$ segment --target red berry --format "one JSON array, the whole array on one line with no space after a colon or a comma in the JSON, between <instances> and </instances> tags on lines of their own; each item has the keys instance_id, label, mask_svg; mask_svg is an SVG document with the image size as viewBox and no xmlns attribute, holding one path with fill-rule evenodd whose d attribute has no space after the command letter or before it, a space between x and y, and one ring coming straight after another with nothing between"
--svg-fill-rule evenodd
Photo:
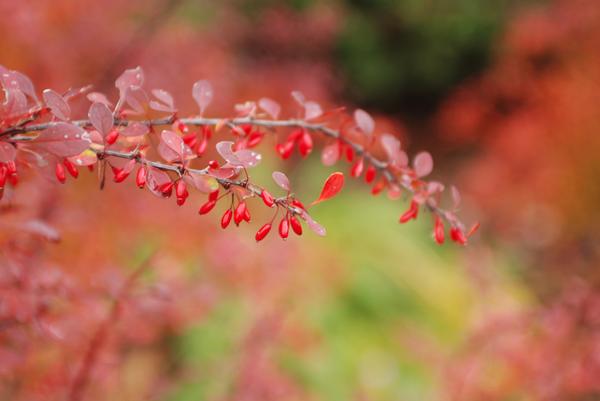
<instances>
[{"instance_id":1,"label":"red berry","mask_svg":"<svg viewBox=\"0 0 600 401\"><path fill-rule=\"evenodd\" d=\"M351 146L347 146L346 151L346 158L349 163L350 163L353 161L354 157L354 150Z\"/></svg>"},{"instance_id":2,"label":"red berry","mask_svg":"<svg viewBox=\"0 0 600 401\"><path fill-rule=\"evenodd\" d=\"M291 202L293 206L300 208L304 210L306 210L306 207L304 206L302 202L297 199L293 198Z\"/></svg>"},{"instance_id":3,"label":"red berry","mask_svg":"<svg viewBox=\"0 0 600 401\"><path fill-rule=\"evenodd\" d=\"M245 222L250 222L251 218L249 210L246 207L244 210L243 220L247 221Z\"/></svg>"},{"instance_id":4,"label":"red berry","mask_svg":"<svg viewBox=\"0 0 600 401\"><path fill-rule=\"evenodd\" d=\"M457 227L452 227L450 231L450 235L452 240L457 243L461 245L466 245L467 241L467 239L462 230Z\"/></svg>"},{"instance_id":5,"label":"red berry","mask_svg":"<svg viewBox=\"0 0 600 401\"><path fill-rule=\"evenodd\" d=\"M199 214L202 215L209 213L214 207L216 205L216 201L210 201L210 200L205 203L199 208Z\"/></svg>"},{"instance_id":6,"label":"red berry","mask_svg":"<svg viewBox=\"0 0 600 401\"><path fill-rule=\"evenodd\" d=\"M294 216L293 215L290 219L291 226L294 232L298 235L302 235L302 226L299 220Z\"/></svg>"},{"instance_id":7,"label":"red berry","mask_svg":"<svg viewBox=\"0 0 600 401\"><path fill-rule=\"evenodd\" d=\"M0 163L0 188L1 190L4 186L7 178L7 171L6 167L4 163Z\"/></svg>"},{"instance_id":8,"label":"red berry","mask_svg":"<svg viewBox=\"0 0 600 401\"><path fill-rule=\"evenodd\" d=\"M352 166L350 174L353 177L358 177L362 174L364 166L364 160L365 159L361 158Z\"/></svg>"},{"instance_id":9,"label":"red berry","mask_svg":"<svg viewBox=\"0 0 600 401\"><path fill-rule=\"evenodd\" d=\"M442 245L443 244L445 239L444 226L442 219L438 216L436 216L434 228L434 238L436 242L440 245Z\"/></svg>"},{"instance_id":10,"label":"red berry","mask_svg":"<svg viewBox=\"0 0 600 401\"><path fill-rule=\"evenodd\" d=\"M62 164L58 163L57 163L55 167L55 173L56 177L59 182L64 184L66 180L66 177L64 168Z\"/></svg>"},{"instance_id":11,"label":"red berry","mask_svg":"<svg viewBox=\"0 0 600 401\"><path fill-rule=\"evenodd\" d=\"M212 169L218 169L220 166L218 162L214 160L211 160L208 162L208 166Z\"/></svg>"},{"instance_id":12,"label":"red berry","mask_svg":"<svg viewBox=\"0 0 600 401\"><path fill-rule=\"evenodd\" d=\"M409 209L404 213L401 216L399 220L400 223L405 223L412 219L416 219L418 215L419 207L418 203L413 200L410 205Z\"/></svg>"},{"instance_id":13,"label":"red berry","mask_svg":"<svg viewBox=\"0 0 600 401\"><path fill-rule=\"evenodd\" d=\"M217 201L219 194L219 189L217 189L209 193L208 199L211 200Z\"/></svg>"},{"instance_id":14,"label":"red berry","mask_svg":"<svg viewBox=\"0 0 600 401\"><path fill-rule=\"evenodd\" d=\"M171 197L174 184L174 183L170 181L159 186L158 189L165 197Z\"/></svg>"},{"instance_id":15,"label":"red berry","mask_svg":"<svg viewBox=\"0 0 600 401\"><path fill-rule=\"evenodd\" d=\"M136 177L136 185L141 189L143 189L146 183L146 177L147 173L145 168L141 165L137 172Z\"/></svg>"},{"instance_id":16,"label":"red berry","mask_svg":"<svg viewBox=\"0 0 600 401\"><path fill-rule=\"evenodd\" d=\"M278 153L284 160L289 158L293 152L294 142L287 141L282 144L278 144L276 145L276 149Z\"/></svg>"},{"instance_id":17,"label":"red berry","mask_svg":"<svg viewBox=\"0 0 600 401\"><path fill-rule=\"evenodd\" d=\"M189 195L185 182L181 179L177 181L175 188L175 189L177 200L177 204L180 206L184 204L186 200Z\"/></svg>"},{"instance_id":18,"label":"red berry","mask_svg":"<svg viewBox=\"0 0 600 401\"><path fill-rule=\"evenodd\" d=\"M298 144L300 154L304 157L305 157L309 154L310 154L313 148L313 141L311 136L307 131L303 131L302 135L299 139L299 146Z\"/></svg>"},{"instance_id":19,"label":"red berry","mask_svg":"<svg viewBox=\"0 0 600 401\"><path fill-rule=\"evenodd\" d=\"M63 161L63 163L69 173L73 178L77 178L78 176L78 171L74 163L72 163L69 159L65 158Z\"/></svg>"},{"instance_id":20,"label":"red berry","mask_svg":"<svg viewBox=\"0 0 600 401\"><path fill-rule=\"evenodd\" d=\"M271 194L267 191L263 189L261 193L261 197L263 201L266 206L271 207L273 206L275 202L274 199Z\"/></svg>"},{"instance_id":21,"label":"red berry","mask_svg":"<svg viewBox=\"0 0 600 401\"><path fill-rule=\"evenodd\" d=\"M129 175L129 172L124 171L126 170L115 168L113 168L114 176L114 182L119 183L123 182Z\"/></svg>"},{"instance_id":22,"label":"red berry","mask_svg":"<svg viewBox=\"0 0 600 401\"><path fill-rule=\"evenodd\" d=\"M264 225L256 232L255 238L257 242L261 241L263 239L267 236L271 229L272 225L269 223L268 223Z\"/></svg>"},{"instance_id":23,"label":"red berry","mask_svg":"<svg viewBox=\"0 0 600 401\"><path fill-rule=\"evenodd\" d=\"M234 214L234 221L236 225L239 225L242 220L244 220L244 218L246 211L246 206L245 202L240 202L236 208Z\"/></svg>"},{"instance_id":24,"label":"red berry","mask_svg":"<svg viewBox=\"0 0 600 401\"><path fill-rule=\"evenodd\" d=\"M264 136L263 132L258 131L254 131L248 136L247 141L247 147L250 148L256 147L262 140Z\"/></svg>"},{"instance_id":25,"label":"red berry","mask_svg":"<svg viewBox=\"0 0 600 401\"><path fill-rule=\"evenodd\" d=\"M379 181L372 187L371 192L372 195L378 195L384 189L386 185L386 181L383 179L382 179Z\"/></svg>"},{"instance_id":26,"label":"red berry","mask_svg":"<svg viewBox=\"0 0 600 401\"><path fill-rule=\"evenodd\" d=\"M370 165L367 169L365 173L365 179L366 183L371 183L375 179L376 173L376 168L372 165Z\"/></svg>"},{"instance_id":27,"label":"red berry","mask_svg":"<svg viewBox=\"0 0 600 401\"><path fill-rule=\"evenodd\" d=\"M105 142L109 145L110 145L114 144L117 140L119 135L119 133L115 128L108 133L105 138Z\"/></svg>"},{"instance_id":28,"label":"red berry","mask_svg":"<svg viewBox=\"0 0 600 401\"><path fill-rule=\"evenodd\" d=\"M279 225L279 234L282 239L286 239L288 237L289 233L289 223L287 217L284 217L281 221Z\"/></svg>"},{"instance_id":29,"label":"red berry","mask_svg":"<svg viewBox=\"0 0 600 401\"><path fill-rule=\"evenodd\" d=\"M221 226L224 230L230 224L232 217L233 214L231 209L227 209L229 210L226 210L221 219Z\"/></svg>"},{"instance_id":30,"label":"red berry","mask_svg":"<svg viewBox=\"0 0 600 401\"><path fill-rule=\"evenodd\" d=\"M16 164L14 160L12 160L5 163L6 165L7 172L9 176L16 175L17 173L17 168Z\"/></svg>"}]
</instances>

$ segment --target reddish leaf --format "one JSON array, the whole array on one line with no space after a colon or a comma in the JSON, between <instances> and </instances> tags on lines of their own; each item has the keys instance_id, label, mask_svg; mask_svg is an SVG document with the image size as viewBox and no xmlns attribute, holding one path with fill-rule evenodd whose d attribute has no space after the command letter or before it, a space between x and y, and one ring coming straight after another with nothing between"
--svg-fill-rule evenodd
<instances>
[{"instance_id":1,"label":"reddish leaf","mask_svg":"<svg viewBox=\"0 0 600 401\"><path fill-rule=\"evenodd\" d=\"M68 103L64 100L62 96L56 92L50 89L43 90L43 97L44 101L54 115L61 120L68 120L70 116L71 111Z\"/></svg>"},{"instance_id":2,"label":"reddish leaf","mask_svg":"<svg viewBox=\"0 0 600 401\"><path fill-rule=\"evenodd\" d=\"M116 80L115 85L119 90L122 97L128 88L132 87L137 88L141 87L144 81L144 74L142 68L138 66L138 67L124 71L120 77Z\"/></svg>"},{"instance_id":3,"label":"reddish leaf","mask_svg":"<svg viewBox=\"0 0 600 401\"><path fill-rule=\"evenodd\" d=\"M201 192L206 193L211 193L219 188L218 182L212 177L208 175L201 174L195 173L190 173L184 177L185 181L197 189Z\"/></svg>"},{"instance_id":4,"label":"reddish leaf","mask_svg":"<svg viewBox=\"0 0 600 401\"><path fill-rule=\"evenodd\" d=\"M89 134L81 128L76 125L60 122L53 125L40 133L38 137L31 142L31 143L43 148L56 156L63 157L75 156L87 149L91 142L89 138Z\"/></svg>"},{"instance_id":5,"label":"reddish leaf","mask_svg":"<svg viewBox=\"0 0 600 401\"><path fill-rule=\"evenodd\" d=\"M261 98L258 103L260 108L262 109L274 119L277 119L281 110L281 106L275 101L271 99L267 98Z\"/></svg>"},{"instance_id":6,"label":"reddish leaf","mask_svg":"<svg viewBox=\"0 0 600 401\"><path fill-rule=\"evenodd\" d=\"M321 106L317 103L312 101L309 101L304 103L305 113L305 118L306 120L310 120L318 117L322 115L323 113Z\"/></svg>"},{"instance_id":7,"label":"reddish leaf","mask_svg":"<svg viewBox=\"0 0 600 401\"><path fill-rule=\"evenodd\" d=\"M192 94L200 110L200 114L203 114L207 106L212 102L214 93L212 86L208 81L204 80L200 80L193 84Z\"/></svg>"},{"instance_id":8,"label":"reddish leaf","mask_svg":"<svg viewBox=\"0 0 600 401\"><path fill-rule=\"evenodd\" d=\"M0 162L3 163L9 162L14 160L16 156L16 147L6 142L0 142Z\"/></svg>"},{"instance_id":9,"label":"reddish leaf","mask_svg":"<svg viewBox=\"0 0 600 401\"><path fill-rule=\"evenodd\" d=\"M326 229L312 218L305 210L303 210L300 215L306 222L310 229L318 235L321 236L325 236L326 234Z\"/></svg>"},{"instance_id":10,"label":"reddish leaf","mask_svg":"<svg viewBox=\"0 0 600 401\"><path fill-rule=\"evenodd\" d=\"M432 172L433 168L433 160L431 155L427 152L421 152L415 156L413 163L413 167L417 176L422 177L426 176Z\"/></svg>"},{"instance_id":11,"label":"reddish leaf","mask_svg":"<svg viewBox=\"0 0 600 401\"><path fill-rule=\"evenodd\" d=\"M107 106L108 107L112 106L112 103L107 99L106 95L103 94L99 92L91 92L86 96L89 101L93 103L101 103Z\"/></svg>"},{"instance_id":12,"label":"reddish leaf","mask_svg":"<svg viewBox=\"0 0 600 401\"><path fill-rule=\"evenodd\" d=\"M183 161L192 155L191 149L184 143L182 138L174 132L166 130L163 130L161 134L161 142L159 143L158 150L161 156L166 160L170 162L175 161Z\"/></svg>"},{"instance_id":13,"label":"reddish leaf","mask_svg":"<svg viewBox=\"0 0 600 401\"><path fill-rule=\"evenodd\" d=\"M142 136L148 133L149 131L149 127L145 124L137 122L133 122L121 130L119 132L120 135L127 137L133 137Z\"/></svg>"},{"instance_id":14,"label":"reddish leaf","mask_svg":"<svg viewBox=\"0 0 600 401\"><path fill-rule=\"evenodd\" d=\"M365 111L361 109L357 109L354 113L354 119L356 124L363 133L369 136L373 133L375 125L373 118Z\"/></svg>"},{"instance_id":15,"label":"reddish leaf","mask_svg":"<svg viewBox=\"0 0 600 401\"><path fill-rule=\"evenodd\" d=\"M343 173L339 172L335 172L330 175L326 181L324 185L320 195L318 199L314 201L311 205L315 205L321 202L332 198L338 194L342 189L344 185L344 177Z\"/></svg>"},{"instance_id":16,"label":"reddish leaf","mask_svg":"<svg viewBox=\"0 0 600 401\"><path fill-rule=\"evenodd\" d=\"M282 188L287 191L290 191L290 183L288 177L282 172L276 171L272 173L272 177L277 185L278 185Z\"/></svg>"},{"instance_id":17,"label":"reddish leaf","mask_svg":"<svg viewBox=\"0 0 600 401\"><path fill-rule=\"evenodd\" d=\"M322 163L326 166L331 166L335 164L339 160L340 156L340 147L338 143L334 142L324 147L321 154L321 159Z\"/></svg>"},{"instance_id":18,"label":"reddish leaf","mask_svg":"<svg viewBox=\"0 0 600 401\"><path fill-rule=\"evenodd\" d=\"M248 149L243 149L233 153L236 159L235 163L231 162L229 163L237 166L242 166L247 168L254 167L259 164L262 158L261 154Z\"/></svg>"},{"instance_id":19,"label":"reddish leaf","mask_svg":"<svg viewBox=\"0 0 600 401\"><path fill-rule=\"evenodd\" d=\"M142 114L146 111L146 107L149 102L148 96L143 89L138 87L132 86L127 89L125 98L127 103L136 114Z\"/></svg>"},{"instance_id":20,"label":"reddish leaf","mask_svg":"<svg viewBox=\"0 0 600 401\"><path fill-rule=\"evenodd\" d=\"M460 205L461 201L461 197L460 193L456 187L455 186L451 186L451 193L453 204L453 209L456 210Z\"/></svg>"},{"instance_id":21,"label":"reddish leaf","mask_svg":"<svg viewBox=\"0 0 600 401\"><path fill-rule=\"evenodd\" d=\"M104 137L110 132L113 126L113 116L111 111L105 104L101 103L93 103L90 108L88 114L89 119L92 124L102 135Z\"/></svg>"}]
</instances>

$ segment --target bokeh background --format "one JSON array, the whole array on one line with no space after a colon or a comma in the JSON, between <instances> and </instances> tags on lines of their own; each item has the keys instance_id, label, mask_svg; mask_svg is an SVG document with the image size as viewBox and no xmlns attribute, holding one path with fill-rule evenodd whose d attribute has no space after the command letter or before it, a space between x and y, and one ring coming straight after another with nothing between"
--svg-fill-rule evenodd
<instances>
[{"instance_id":1,"label":"bokeh background","mask_svg":"<svg viewBox=\"0 0 600 401\"><path fill-rule=\"evenodd\" d=\"M1 218L35 217L55 227L63 237L58 245L3 229L0 313L19 317L13 322L3 318L0 351L0 400L66 400L91 342L110 315L111 300L131 272L150 258L150 266L121 307L118 321L111 322L82 395L82 400L334 400L600 400L600 134L600 3L596 0L218 0L52 0L0 0L0 63L29 75L39 88L62 90L89 83L115 97L113 82L123 69L142 65L150 87L162 87L176 94L181 110L195 110L190 94L193 81L208 78L217 92L208 115L231 115L233 104L267 95L291 109L290 91L296 89L328 106L364 107L376 117L378 126L397 134L411 154L427 148L436 160L435 178L461 188L465 220L480 220L483 226L467 248L434 245L427 218L401 227L396 220L406 204L368 195L368 187L351 181L339 197L314 209L314 216L329 229L325 239L307 235L284 242L272 237L257 245L253 239L254 226L222 232L215 218L196 217L201 195L193 195L182 209L122 184L99 191L93 174L65 186L50 185L31 173L17 190ZM271 170L288 171L298 193L312 197L331 170L321 165L317 153L307 161L279 162L268 140L260 150L268 156L253 178L267 184ZM25 278L17 289L8 277L12 268Z\"/></svg>"}]
</instances>

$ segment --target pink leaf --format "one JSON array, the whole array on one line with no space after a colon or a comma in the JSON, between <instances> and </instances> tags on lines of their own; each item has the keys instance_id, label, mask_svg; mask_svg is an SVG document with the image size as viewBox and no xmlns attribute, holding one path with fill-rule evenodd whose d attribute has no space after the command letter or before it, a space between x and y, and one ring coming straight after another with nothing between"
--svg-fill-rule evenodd
<instances>
[{"instance_id":1,"label":"pink leaf","mask_svg":"<svg viewBox=\"0 0 600 401\"><path fill-rule=\"evenodd\" d=\"M112 103L107 99L106 95L103 94L99 92L92 92L87 94L87 98L90 102L95 103L101 103L107 106L108 107L112 106Z\"/></svg>"},{"instance_id":2,"label":"pink leaf","mask_svg":"<svg viewBox=\"0 0 600 401\"><path fill-rule=\"evenodd\" d=\"M304 103L305 111L305 118L306 120L310 120L318 117L322 115L323 113L321 107L318 103L311 101L309 101Z\"/></svg>"},{"instance_id":3,"label":"pink leaf","mask_svg":"<svg viewBox=\"0 0 600 401\"><path fill-rule=\"evenodd\" d=\"M326 166L331 166L335 164L339 160L340 154L340 147L338 143L334 142L324 147L321 154L321 159L322 163Z\"/></svg>"},{"instance_id":4,"label":"pink leaf","mask_svg":"<svg viewBox=\"0 0 600 401\"><path fill-rule=\"evenodd\" d=\"M320 195L318 199L314 201L311 205L315 205L321 202L332 198L338 194L342 189L344 185L344 177L343 173L339 172L335 172L330 175L326 181L323 187Z\"/></svg>"},{"instance_id":5,"label":"pink leaf","mask_svg":"<svg viewBox=\"0 0 600 401\"><path fill-rule=\"evenodd\" d=\"M281 110L281 106L275 101L271 99L264 97L266 98L261 98L258 103L260 108L261 108L274 119L277 119Z\"/></svg>"},{"instance_id":6,"label":"pink leaf","mask_svg":"<svg viewBox=\"0 0 600 401\"><path fill-rule=\"evenodd\" d=\"M200 80L193 84L192 94L200 110L200 114L202 115L207 106L212 102L214 93L212 86L208 81L204 80Z\"/></svg>"},{"instance_id":7,"label":"pink leaf","mask_svg":"<svg viewBox=\"0 0 600 401\"><path fill-rule=\"evenodd\" d=\"M215 178L226 179L231 177L236 173L236 169L232 168L227 168L223 167L225 168L214 169L210 169L207 174Z\"/></svg>"},{"instance_id":8,"label":"pink leaf","mask_svg":"<svg viewBox=\"0 0 600 401\"><path fill-rule=\"evenodd\" d=\"M101 103L93 103L90 108L88 114L90 121L94 127L101 133L103 137L107 135L111 130L113 126L113 116L111 111L105 104Z\"/></svg>"},{"instance_id":9,"label":"pink leaf","mask_svg":"<svg viewBox=\"0 0 600 401\"><path fill-rule=\"evenodd\" d=\"M310 229L318 235L321 236L325 236L326 234L326 229L312 218L305 210L303 210L300 215L306 222Z\"/></svg>"},{"instance_id":10,"label":"pink leaf","mask_svg":"<svg viewBox=\"0 0 600 401\"><path fill-rule=\"evenodd\" d=\"M219 188L218 182L212 177L208 175L201 174L195 173L190 173L183 177L189 185L190 184L201 192L205 193L209 193Z\"/></svg>"},{"instance_id":11,"label":"pink leaf","mask_svg":"<svg viewBox=\"0 0 600 401\"><path fill-rule=\"evenodd\" d=\"M388 157L389 163L398 167L405 167L408 163L408 159L405 153L401 149L401 144L399 140L394 136L390 134L382 134L380 140L382 146Z\"/></svg>"},{"instance_id":12,"label":"pink leaf","mask_svg":"<svg viewBox=\"0 0 600 401\"><path fill-rule=\"evenodd\" d=\"M40 147L57 156L62 157L76 156L86 150L90 144L89 134L81 128L75 125L63 122L59 122L41 132L38 137L30 142Z\"/></svg>"},{"instance_id":13,"label":"pink leaf","mask_svg":"<svg viewBox=\"0 0 600 401\"><path fill-rule=\"evenodd\" d=\"M224 159L228 162L234 161L237 159L236 158L233 151L233 147L234 143L230 141L220 141L215 146L217 151L221 156Z\"/></svg>"},{"instance_id":14,"label":"pink leaf","mask_svg":"<svg viewBox=\"0 0 600 401\"><path fill-rule=\"evenodd\" d=\"M246 168L254 167L259 164L262 158L261 154L248 149L243 149L234 153L234 155L237 160L229 163L235 166L242 166Z\"/></svg>"},{"instance_id":15,"label":"pink leaf","mask_svg":"<svg viewBox=\"0 0 600 401\"><path fill-rule=\"evenodd\" d=\"M290 93L294 99L299 105L304 106L306 99L305 101L305 97L302 92L298 91L294 91Z\"/></svg>"},{"instance_id":16,"label":"pink leaf","mask_svg":"<svg viewBox=\"0 0 600 401\"><path fill-rule=\"evenodd\" d=\"M415 156L413 163L413 167L415 171L415 173L418 177L422 177L426 176L432 172L433 168L433 160L431 155L427 152L421 152Z\"/></svg>"},{"instance_id":17,"label":"pink leaf","mask_svg":"<svg viewBox=\"0 0 600 401\"><path fill-rule=\"evenodd\" d=\"M92 165L96 163L98 159L96 153L90 149L86 149L85 151L76 156L72 156L68 158L70 161L79 166L87 166Z\"/></svg>"},{"instance_id":18,"label":"pink leaf","mask_svg":"<svg viewBox=\"0 0 600 401\"><path fill-rule=\"evenodd\" d=\"M20 90L32 99L37 102L37 97L34 86L31 80L25 75L17 71L11 71L12 75L12 79L16 81Z\"/></svg>"},{"instance_id":19,"label":"pink leaf","mask_svg":"<svg viewBox=\"0 0 600 401\"><path fill-rule=\"evenodd\" d=\"M0 162L3 163L9 162L14 160L16 156L16 147L6 142L0 142Z\"/></svg>"},{"instance_id":20,"label":"pink leaf","mask_svg":"<svg viewBox=\"0 0 600 401\"><path fill-rule=\"evenodd\" d=\"M287 191L290 191L290 185L289 178L282 172L276 171L272 173L272 177L276 184L278 185L283 189Z\"/></svg>"},{"instance_id":21,"label":"pink leaf","mask_svg":"<svg viewBox=\"0 0 600 401\"><path fill-rule=\"evenodd\" d=\"M119 132L121 136L130 137L135 137L142 136L148 133L149 131L149 127L145 124L137 122L133 122L124 128Z\"/></svg>"},{"instance_id":22,"label":"pink leaf","mask_svg":"<svg viewBox=\"0 0 600 401\"><path fill-rule=\"evenodd\" d=\"M166 173L162 171L155 168L149 168L147 171L147 188L155 195L163 199L163 194L159 189L161 185L171 182L170 176Z\"/></svg>"},{"instance_id":23,"label":"pink leaf","mask_svg":"<svg viewBox=\"0 0 600 401\"><path fill-rule=\"evenodd\" d=\"M170 162L177 160L180 161L186 160L184 159L191 154L191 149L185 144L180 136L173 132L167 130L163 130L161 134L161 141L159 145L158 150L162 157L166 160Z\"/></svg>"},{"instance_id":24,"label":"pink leaf","mask_svg":"<svg viewBox=\"0 0 600 401\"><path fill-rule=\"evenodd\" d=\"M137 88L141 87L144 81L144 74L142 68L138 66L138 67L132 69L128 69L124 71L120 77L116 80L115 85L119 90L122 96L128 88L132 87Z\"/></svg>"},{"instance_id":25,"label":"pink leaf","mask_svg":"<svg viewBox=\"0 0 600 401\"><path fill-rule=\"evenodd\" d=\"M361 131L369 137L374 131L375 123L372 117L365 111L361 109L357 109L354 113L354 119L356 124Z\"/></svg>"},{"instance_id":26,"label":"pink leaf","mask_svg":"<svg viewBox=\"0 0 600 401\"><path fill-rule=\"evenodd\" d=\"M52 113L58 118L64 121L69 119L71 110L68 104L61 95L54 91L50 89L43 90L43 97L45 104L50 108Z\"/></svg>"},{"instance_id":27,"label":"pink leaf","mask_svg":"<svg viewBox=\"0 0 600 401\"><path fill-rule=\"evenodd\" d=\"M174 101L172 95L168 92L164 90L160 89L153 89L152 94L161 102L153 101L155 100L150 101L149 106L153 109L158 111L171 112L175 112L176 110L174 105Z\"/></svg>"},{"instance_id":28,"label":"pink leaf","mask_svg":"<svg viewBox=\"0 0 600 401\"><path fill-rule=\"evenodd\" d=\"M145 113L145 108L149 101L148 97L145 91L141 88L132 86L125 90L126 96L125 98L127 103L132 109L135 113L140 114Z\"/></svg>"},{"instance_id":29,"label":"pink leaf","mask_svg":"<svg viewBox=\"0 0 600 401\"><path fill-rule=\"evenodd\" d=\"M246 101L245 103L237 104L234 107L238 116L243 117L252 116L255 114L256 110L256 103L252 101Z\"/></svg>"},{"instance_id":30,"label":"pink leaf","mask_svg":"<svg viewBox=\"0 0 600 401\"><path fill-rule=\"evenodd\" d=\"M57 230L46 223L40 220L30 220L18 225L18 229L22 231L37 235L49 241L54 242L59 242L61 238L59 233Z\"/></svg>"},{"instance_id":31,"label":"pink leaf","mask_svg":"<svg viewBox=\"0 0 600 401\"><path fill-rule=\"evenodd\" d=\"M460 206L461 200L461 196L459 191L455 186L451 186L451 195L453 203L453 209L456 210Z\"/></svg>"}]
</instances>

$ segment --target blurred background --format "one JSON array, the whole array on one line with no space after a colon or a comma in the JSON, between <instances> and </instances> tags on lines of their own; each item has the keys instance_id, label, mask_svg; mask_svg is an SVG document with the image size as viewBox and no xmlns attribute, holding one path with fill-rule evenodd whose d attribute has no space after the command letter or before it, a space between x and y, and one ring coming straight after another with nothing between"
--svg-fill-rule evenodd
<instances>
[{"instance_id":1,"label":"blurred background","mask_svg":"<svg viewBox=\"0 0 600 401\"><path fill-rule=\"evenodd\" d=\"M596 0L221 0L77 0L0 0L0 64L29 74L39 90L50 87L59 91L89 83L115 98L114 80L126 67L143 66L149 88L160 87L173 92L182 111L196 111L190 94L193 81L207 78L215 86L215 99L207 115L229 116L235 103L269 96L291 111L290 91L297 89L325 105L369 109L380 127L399 136L410 155L427 148L437 162L433 177L461 188L465 221L481 220L483 227L467 248L433 244L428 218L401 227L396 220L406 204L372 196L361 182L349 182L341 196L314 209L314 217L328 228L327 238L308 235L283 242L273 236L257 245L252 237L262 213L257 207L254 226L221 231L216 216L198 218L196 208L205 199L194 193L182 209L135 189L131 183L99 190L93 173L65 186L49 184L30 173L15 192L6 219L32 215L58 229L63 241L50 245L36 237L2 231L1 315L18 317L14 323L3 318L0 348L0 400L73 400L73 381L88 376L80 385L82 400L333 400L600 400L600 213L600 25L600 3ZM297 192L310 200L329 173L348 166L322 167L317 151L309 160L280 163L269 141L261 147L265 160L253 178L267 184L274 168L288 172ZM110 320L111 301L131 272L146 262L150 265L120 308L118 321ZM80 375L91 344L105 325L108 331L88 373ZM17 289L9 279L11 268L24 278Z\"/></svg>"}]
</instances>

